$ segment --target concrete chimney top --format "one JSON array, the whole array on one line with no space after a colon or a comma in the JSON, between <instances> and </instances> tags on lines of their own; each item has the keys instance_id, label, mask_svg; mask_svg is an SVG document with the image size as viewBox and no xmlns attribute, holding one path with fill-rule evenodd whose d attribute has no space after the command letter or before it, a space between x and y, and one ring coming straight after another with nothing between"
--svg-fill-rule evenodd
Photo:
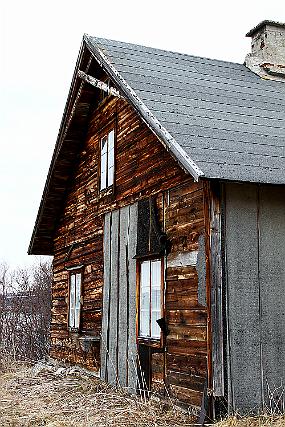
<instances>
[{"instance_id":1,"label":"concrete chimney top","mask_svg":"<svg viewBox=\"0 0 285 427\"><path fill-rule=\"evenodd\" d=\"M246 34L246 37L252 37L251 52L246 56L245 63L246 66L261 77L274 80L285 82L285 24L278 22L268 20L264 20Z\"/></svg>"}]
</instances>

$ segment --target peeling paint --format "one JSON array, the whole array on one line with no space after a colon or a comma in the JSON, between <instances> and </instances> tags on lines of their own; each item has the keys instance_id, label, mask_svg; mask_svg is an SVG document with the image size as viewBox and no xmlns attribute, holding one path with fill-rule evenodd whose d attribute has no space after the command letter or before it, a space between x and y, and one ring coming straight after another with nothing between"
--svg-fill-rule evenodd
<instances>
[{"instance_id":1,"label":"peeling paint","mask_svg":"<svg viewBox=\"0 0 285 427\"><path fill-rule=\"evenodd\" d=\"M119 98L125 99L119 92L118 90L113 87L107 86L109 85L91 76L80 70L78 72L78 77L95 87L96 87L104 91L109 94Z\"/></svg>"},{"instance_id":2,"label":"peeling paint","mask_svg":"<svg viewBox=\"0 0 285 427\"><path fill-rule=\"evenodd\" d=\"M196 266L197 261L198 251L193 251L189 252L184 252L177 254L173 255L173 254L168 255L167 262L167 266L170 267L179 267L192 266Z\"/></svg>"},{"instance_id":3,"label":"peeling paint","mask_svg":"<svg viewBox=\"0 0 285 427\"><path fill-rule=\"evenodd\" d=\"M262 22L256 27L245 35L248 37L252 37L251 49L251 53L248 54L245 59L245 65L252 71L264 79L269 79L284 82L285 74L284 68L285 66L285 24L268 20Z\"/></svg>"}]
</instances>

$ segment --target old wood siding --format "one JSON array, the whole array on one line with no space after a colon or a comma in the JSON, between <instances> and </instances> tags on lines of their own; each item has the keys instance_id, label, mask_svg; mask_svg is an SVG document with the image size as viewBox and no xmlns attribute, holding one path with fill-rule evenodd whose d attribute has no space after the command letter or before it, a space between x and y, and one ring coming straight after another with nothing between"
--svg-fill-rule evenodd
<instances>
[{"instance_id":1,"label":"old wood siding","mask_svg":"<svg viewBox=\"0 0 285 427\"><path fill-rule=\"evenodd\" d=\"M139 118L135 111L124 101L108 97L92 115L90 119L87 139L80 149L80 153L74 163L74 170L72 171L64 208L59 220L54 240L54 274L51 336L52 340L51 354L55 357L85 364L98 370L100 362L98 338L101 332L103 272L103 218L105 213L167 189L189 179L153 134ZM83 345L79 335L69 333L67 325L68 290L68 273L66 268L83 264L83 301L81 315L81 334L93 337L88 343ZM100 138L114 126L116 131L116 166L114 194L99 194L99 151Z\"/></svg>"},{"instance_id":2,"label":"old wood siding","mask_svg":"<svg viewBox=\"0 0 285 427\"><path fill-rule=\"evenodd\" d=\"M185 402L200 406L207 376L207 320L206 297L206 272L204 238L205 236L203 187L201 183L186 183L181 186L168 192L167 205L165 215L165 229L171 244L171 251L167 258L166 283L166 316L170 333L167 337L166 370L166 378L173 395Z\"/></svg>"}]
</instances>

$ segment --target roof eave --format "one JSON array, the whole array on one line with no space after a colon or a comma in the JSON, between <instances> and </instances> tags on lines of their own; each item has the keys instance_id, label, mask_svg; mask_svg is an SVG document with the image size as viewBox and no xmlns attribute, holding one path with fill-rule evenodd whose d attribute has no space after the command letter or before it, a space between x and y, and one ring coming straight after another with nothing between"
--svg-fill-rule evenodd
<instances>
[{"instance_id":1,"label":"roof eave","mask_svg":"<svg viewBox=\"0 0 285 427\"><path fill-rule=\"evenodd\" d=\"M57 157L60 150L63 138L62 137L64 133L65 128L68 117L68 112L72 98L75 87L76 82L78 78L77 73L84 54L84 50L86 46L84 40L82 41L77 59L75 68L68 95L59 130L56 144L54 150L48 173L39 208L33 231L28 249L28 255L53 255L53 246L51 243L47 246L51 246L49 251L39 251L34 248L39 226L43 216L46 199L49 192L51 178L53 173Z\"/></svg>"}]
</instances>

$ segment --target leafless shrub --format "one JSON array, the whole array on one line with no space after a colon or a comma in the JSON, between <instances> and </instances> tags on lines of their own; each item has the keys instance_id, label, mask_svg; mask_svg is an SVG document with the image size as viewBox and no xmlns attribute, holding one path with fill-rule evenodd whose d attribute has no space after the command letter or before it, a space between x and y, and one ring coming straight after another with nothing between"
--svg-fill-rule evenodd
<instances>
[{"instance_id":1,"label":"leafless shrub","mask_svg":"<svg viewBox=\"0 0 285 427\"><path fill-rule=\"evenodd\" d=\"M2 365L7 360L37 360L43 357L48 353L49 347L49 327L50 323L51 299L50 294L52 275L50 262L41 262L30 268L24 268L11 271L5 263L0 264L0 360Z\"/></svg>"},{"instance_id":2,"label":"leafless shrub","mask_svg":"<svg viewBox=\"0 0 285 427\"><path fill-rule=\"evenodd\" d=\"M267 392L267 403L265 408L267 413L272 416L275 416L280 415L285 413L285 388L281 378L279 386L273 383L266 380Z\"/></svg>"},{"instance_id":3,"label":"leafless shrub","mask_svg":"<svg viewBox=\"0 0 285 427\"><path fill-rule=\"evenodd\" d=\"M232 409L233 414L215 424L215 427L285 427L285 406L284 399L285 389L282 380L280 381L280 385L270 384L266 379L266 384L267 388L263 408L264 406L263 412L258 415L251 415L259 412L258 408L254 408L246 414L242 415Z\"/></svg>"}]
</instances>

